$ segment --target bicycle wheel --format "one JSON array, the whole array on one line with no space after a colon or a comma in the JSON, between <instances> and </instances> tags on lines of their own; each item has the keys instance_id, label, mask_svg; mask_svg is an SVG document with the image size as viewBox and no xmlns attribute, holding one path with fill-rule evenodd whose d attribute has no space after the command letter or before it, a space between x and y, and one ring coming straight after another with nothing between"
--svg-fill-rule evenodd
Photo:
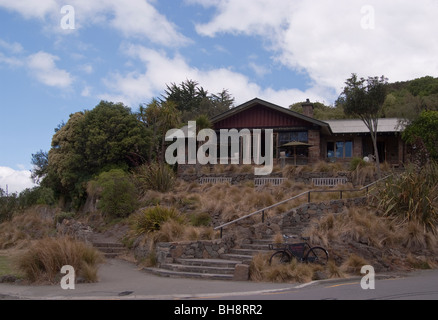
<instances>
[{"instance_id":1,"label":"bicycle wheel","mask_svg":"<svg viewBox=\"0 0 438 320\"><path fill-rule=\"evenodd\" d=\"M324 248L320 247L314 247L310 248L304 259L304 261L321 265L326 265L328 261L328 253Z\"/></svg>"},{"instance_id":2,"label":"bicycle wheel","mask_svg":"<svg viewBox=\"0 0 438 320\"><path fill-rule=\"evenodd\" d=\"M269 261L270 265L273 266L281 264L289 263L291 260L291 258L289 254L285 251L276 251L271 257Z\"/></svg>"}]
</instances>

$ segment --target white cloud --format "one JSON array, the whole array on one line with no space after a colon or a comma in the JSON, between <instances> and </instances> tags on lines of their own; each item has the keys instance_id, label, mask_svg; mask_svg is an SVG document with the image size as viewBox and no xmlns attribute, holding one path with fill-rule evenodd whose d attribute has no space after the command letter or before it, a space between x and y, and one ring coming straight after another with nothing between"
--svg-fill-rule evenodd
<instances>
[{"instance_id":1,"label":"white cloud","mask_svg":"<svg viewBox=\"0 0 438 320\"><path fill-rule=\"evenodd\" d=\"M0 188L6 191L6 185L9 193L20 192L27 188L31 188L36 186L31 179L31 175L30 171L26 170L18 170L18 171L8 167L0 167Z\"/></svg>"},{"instance_id":2,"label":"white cloud","mask_svg":"<svg viewBox=\"0 0 438 320\"><path fill-rule=\"evenodd\" d=\"M69 87L72 84L73 80L72 76L66 71L58 68L57 67L55 62L60 59L58 57L45 52L40 51L38 53L31 55L27 58L27 65L32 74L37 80L46 85L54 87L65 88Z\"/></svg>"},{"instance_id":3,"label":"white cloud","mask_svg":"<svg viewBox=\"0 0 438 320\"><path fill-rule=\"evenodd\" d=\"M146 38L155 43L172 47L183 45L190 41L178 31L176 26L163 15L158 12L152 4L154 0L127 0L123 1L117 0L70 0L67 2L60 0L43 0L39 1L29 0L0 0L0 7L17 12L27 18L39 19L44 21L48 19L51 23L45 26L45 31L49 30L56 33L64 32L60 25L61 19L65 16L61 12L61 8L66 4L70 5L74 8L75 28L79 29L94 25L113 28L121 32L125 37ZM78 30L68 30L69 34Z\"/></svg>"},{"instance_id":4,"label":"white cloud","mask_svg":"<svg viewBox=\"0 0 438 320\"><path fill-rule=\"evenodd\" d=\"M182 56L176 53L174 57L169 57L165 52L153 50L139 45L129 45L124 48L125 55L140 60L144 65L144 70L131 72L125 74L115 73L103 80L111 93L100 94L100 98L124 103L135 108L141 103L147 103L153 98L162 94L166 84L176 83L178 84L188 79L197 81L211 93L217 93L225 89L229 89L231 93L236 99L236 104L243 103L256 97L267 100L285 107L295 102L309 98L315 101L323 101L327 93L324 88L312 88L304 92L296 89L280 90L275 90L271 88L263 88L253 82L245 75L226 68L221 68L206 70L201 70L190 66Z\"/></svg>"},{"instance_id":5,"label":"white cloud","mask_svg":"<svg viewBox=\"0 0 438 320\"><path fill-rule=\"evenodd\" d=\"M19 12L23 16L28 19L33 18L43 19L46 14L51 11L57 10L59 11L61 7L60 6L58 10L58 5L56 0L41 0L37 1L31 0L22 0L18 1L10 0L0 0L0 6L10 10Z\"/></svg>"},{"instance_id":6,"label":"white cloud","mask_svg":"<svg viewBox=\"0 0 438 320\"><path fill-rule=\"evenodd\" d=\"M196 26L197 31L201 36L218 37L223 33L260 36L270 44L270 50L275 53L275 59L292 70L306 72L316 84L339 92L351 73L357 73L362 76L386 75L391 82L406 80L427 75L438 76L438 61L436 57L438 46L435 33L438 28L438 6L435 0L419 0L414 2L406 0L366 1L331 0L298 1L280 0L273 5L271 1L263 0L220 1L190 0L191 3L217 7L217 13L210 21ZM370 19L374 22L372 28L363 28ZM374 10L362 10L370 7Z\"/></svg>"},{"instance_id":7,"label":"white cloud","mask_svg":"<svg viewBox=\"0 0 438 320\"><path fill-rule=\"evenodd\" d=\"M0 47L5 49L15 54L19 53L23 51L23 48L21 44L16 42L10 43L1 39L0 40Z\"/></svg>"}]
</instances>

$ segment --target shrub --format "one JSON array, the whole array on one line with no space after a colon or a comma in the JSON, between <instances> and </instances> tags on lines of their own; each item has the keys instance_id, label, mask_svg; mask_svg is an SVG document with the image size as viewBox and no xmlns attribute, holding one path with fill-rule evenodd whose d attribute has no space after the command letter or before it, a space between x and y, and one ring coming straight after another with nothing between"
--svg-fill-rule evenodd
<instances>
[{"instance_id":1,"label":"shrub","mask_svg":"<svg viewBox=\"0 0 438 320\"><path fill-rule=\"evenodd\" d=\"M197 227L200 226L206 226L210 225L211 221L211 216L207 213L204 212L200 213L193 213L190 217L190 221L192 225Z\"/></svg>"},{"instance_id":2,"label":"shrub","mask_svg":"<svg viewBox=\"0 0 438 320\"><path fill-rule=\"evenodd\" d=\"M134 175L135 181L138 187L143 193L149 189L161 192L167 192L171 190L174 185L175 179L175 175L171 167L166 164L152 163L150 164L145 164L139 167L135 170Z\"/></svg>"},{"instance_id":3,"label":"shrub","mask_svg":"<svg viewBox=\"0 0 438 320\"><path fill-rule=\"evenodd\" d=\"M99 263L103 262L103 258L100 252L82 242L76 241L66 237L60 238L46 238L35 241L27 251L16 257L16 263L18 268L31 283L38 282L36 283L47 282L54 283L60 280L59 273L63 265L71 265L75 270L76 277L82 277L87 282L97 282L97 268Z\"/></svg>"},{"instance_id":4,"label":"shrub","mask_svg":"<svg viewBox=\"0 0 438 320\"><path fill-rule=\"evenodd\" d=\"M420 168L414 167L408 167L405 173L399 176L388 179L385 183L384 187L379 189L379 207L385 216L393 217L401 221L408 221L417 222L423 225L428 231L436 232L436 226L438 222L438 165L435 163L430 163Z\"/></svg>"},{"instance_id":5,"label":"shrub","mask_svg":"<svg viewBox=\"0 0 438 320\"><path fill-rule=\"evenodd\" d=\"M99 201L97 207L104 212L104 213L114 217L126 217L136 210L138 206L137 193L134 183L132 181L130 176L121 169L114 169L107 172L101 173L97 179L98 180L91 181L87 189L89 195L97 194Z\"/></svg>"},{"instance_id":6,"label":"shrub","mask_svg":"<svg viewBox=\"0 0 438 320\"><path fill-rule=\"evenodd\" d=\"M33 205L54 205L56 201L54 193L52 189L43 187L35 187L31 189L28 188L22 191L19 195L18 201L21 208L25 208L29 207Z\"/></svg>"},{"instance_id":7,"label":"shrub","mask_svg":"<svg viewBox=\"0 0 438 320\"><path fill-rule=\"evenodd\" d=\"M133 216L133 221L132 221L134 233L137 235L146 234L151 232L160 230L164 223L170 220L174 220L180 223L184 223L184 219L175 208L172 208L157 206L145 209Z\"/></svg>"}]
</instances>

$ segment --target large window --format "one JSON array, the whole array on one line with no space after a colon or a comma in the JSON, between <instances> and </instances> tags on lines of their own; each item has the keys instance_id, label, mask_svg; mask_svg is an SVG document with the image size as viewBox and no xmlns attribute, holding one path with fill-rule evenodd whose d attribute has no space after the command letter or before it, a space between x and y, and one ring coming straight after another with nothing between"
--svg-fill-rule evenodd
<instances>
[{"instance_id":1,"label":"large window","mask_svg":"<svg viewBox=\"0 0 438 320\"><path fill-rule=\"evenodd\" d=\"M338 141L334 142L327 142L327 157L330 158L352 158L353 154L353 145L352 141Z\"/></svg>"},{"instance_id":2,"label":"large window","mask_svg":"<svg viewBox=\"0 0 438 320\"><path fill-rule=\"evenodd\" d=\"M279 146L281 146L290 142L294 141L307 143L308 141L308 132L306 131L302 132L283 132L279 133Z\"/></svg>"}]
</instances>

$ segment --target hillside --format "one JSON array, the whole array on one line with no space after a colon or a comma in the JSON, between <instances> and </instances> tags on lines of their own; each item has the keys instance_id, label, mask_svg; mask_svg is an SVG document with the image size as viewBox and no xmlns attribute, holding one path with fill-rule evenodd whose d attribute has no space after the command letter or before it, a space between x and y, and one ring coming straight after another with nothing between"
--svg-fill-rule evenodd
<instances>
[{"instance_id":1,"label":"hillside","mask_svg":"<svg viewBox=\"0 0 438 320\"><path fill-rule=\"evenodd\" d=\"M424 110L438 110L438 79L430 76L426 76L421 78L400 82L388 83L388 94L383 109L382 118L404 118L410 120L414 119ZM338 105L332 106L323 105L325 104L318 102L314 104L314 117L319 120L346 119L346 117L341 106ZM290 106L291 110L301 113L302 109L301 105L305 102L298 102Z\"/></svg>"}]
</instances>

